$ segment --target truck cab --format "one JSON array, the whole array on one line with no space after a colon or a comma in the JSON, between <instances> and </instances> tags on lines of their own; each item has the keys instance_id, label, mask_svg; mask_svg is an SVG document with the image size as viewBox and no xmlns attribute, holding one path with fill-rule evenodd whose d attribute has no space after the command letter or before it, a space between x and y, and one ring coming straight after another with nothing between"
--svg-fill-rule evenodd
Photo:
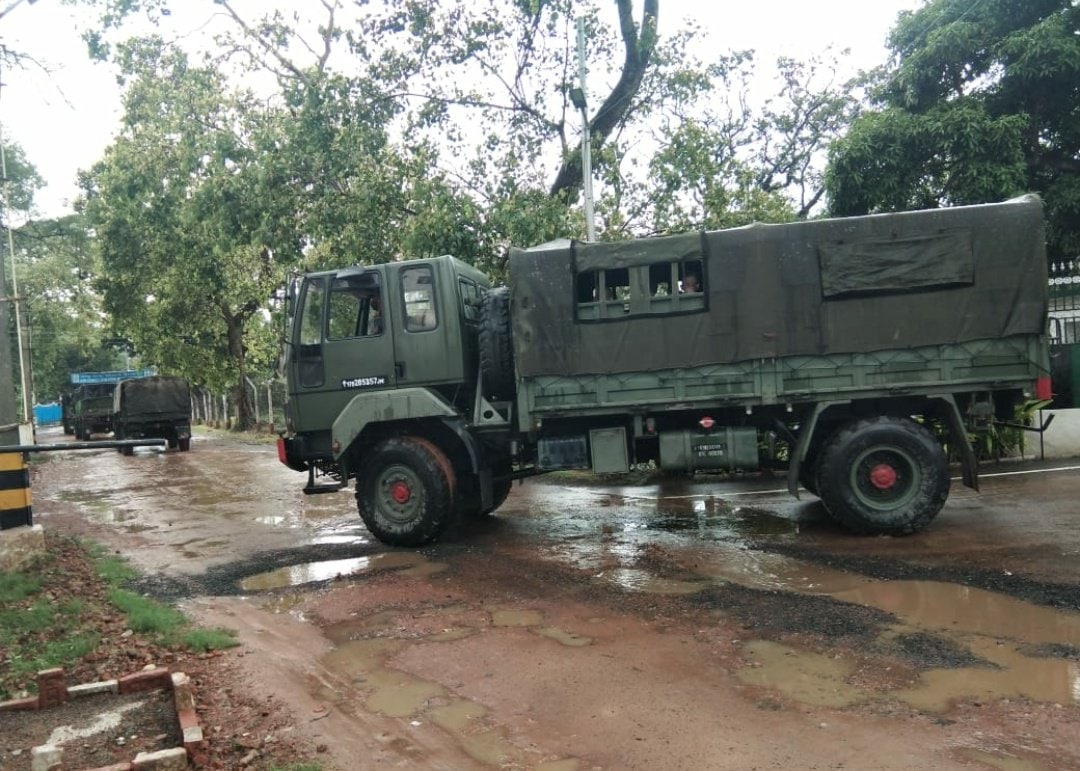
<instances>
[{"instance_id":1,"label":"truck cab","mask_svg":"<svg viewBox=\"0 0 1080 771\"><path fill-rule=\"evenodd\" d=\"M420 411L449 415L472 398L478 371L478 328L482 298L491 287L487 277L476 268L448 255L427 259L354 267L308 274L290 289L293 319L286 369L289 394L286 421L290 435L282 457L291 468L309 470L314 465L343 482L341 453L377 414L381 423L408 404L414 416L417 402L425 402ZM333 434L336 423L343 433Z\"/></svg>"}]
</instances>

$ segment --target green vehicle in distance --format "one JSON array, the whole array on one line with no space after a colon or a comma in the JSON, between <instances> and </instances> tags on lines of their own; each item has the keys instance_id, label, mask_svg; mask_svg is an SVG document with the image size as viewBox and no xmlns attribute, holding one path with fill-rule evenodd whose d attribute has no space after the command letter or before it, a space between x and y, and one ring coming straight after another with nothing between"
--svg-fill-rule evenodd
<instances>
[{"instance_id":1,"label":"green vehicle in distance","mask_svg":"<svg viewBox=\"0 0 1080 771\"><path fill-rule=\"evenodd\" d=\"M191 396L188 381L182 377L164 376L152 376L135 379L124 380L116 384L112 405L112 418L115 439L133 439L156 438L165 439L169 449L178 449L182 452L190 451L191 433ZM133 447L124 447L119 450L125 455L133 455Z\"/></svg>"},{"instance_id":2,"label":"green vehicle in distance","mask_svg":"<svg viewBox=\"0 0 1080 771\"><path fill-rule=\"evenodd\" d=\"M93 435L107 433L113 430L112 419L112 410L114 383L93 383L77 386L72 397L72 427L75 437L82 441L89 441Z\"/></svg>"},{"instance_id":3,"label":"green vehicle in distance","mask_svg":"<svg viewBox=\"0 0 1080 771\"><path fill-rule=\"evenodd\" d=\"M793 496L801 487L820 497L832 519L852 532L902 535L927 527L949 495L951 454L966 485L977 489L977 463L969 435L1012 420L1024 401L1049 399L1048 292L1042 203L1031 195L1000 204L747 227L607 243L557 242L509 252L508 287L493 289L482 272L451 256L309 273L286 291L292 323L286 351L286 431L279 440L279 459L293 470L308 472L308 494L339 489L355 479L358 511L372 534L387 544L413 546L434 540L455 517L488 515L503 502L514 479L566 468L617 474L645 461L669 472L784 470Z\"/></svg>"}]
</instances>

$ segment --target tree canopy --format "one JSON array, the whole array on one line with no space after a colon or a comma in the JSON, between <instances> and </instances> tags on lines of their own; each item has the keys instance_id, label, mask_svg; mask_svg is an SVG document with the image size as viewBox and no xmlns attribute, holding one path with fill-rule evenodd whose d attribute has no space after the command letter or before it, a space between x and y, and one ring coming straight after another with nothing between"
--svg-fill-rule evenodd
<instances>
[{"instance_id":1,"label":"tree canopy","mask_svg":"<svg viewBox=\"0 0 1080 771\"><path fill-rule=\"evenodd\" d=\"M902 14L888 41L894 60L872 81L871 96L875 109L864 112L831 151L827 186L832 211L840 215L996 201L1024 192L1041 193L1047 206L1050 254L1075 255L1080 249L1080 116L1080 10L1072 0L930 0L920 9Z\"/></svg>"}]
</instances>

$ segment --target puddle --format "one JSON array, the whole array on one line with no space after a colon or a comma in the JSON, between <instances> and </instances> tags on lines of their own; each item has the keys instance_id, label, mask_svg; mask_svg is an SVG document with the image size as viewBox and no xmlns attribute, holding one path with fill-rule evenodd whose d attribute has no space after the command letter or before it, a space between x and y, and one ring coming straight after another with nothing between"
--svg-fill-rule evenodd
<instances>
[{"instance_id":1,"label":"puddle","mask_svg":"<svg viewBox=\"0 0 1080 771\"><path fill-rule=\"evenodd\" d=\"M536 771L578 771L581 767L581 762L575 758L568 758L559 760L545 762L539 764L535 767Z\"/></svg>"},{"instance_id":2,"label":"puddle","mask_svg":"<svg viewBox=\"0 0 1080 771\"><path fill-rule=\"evenodd\" d=\"M966 760L982 764L1000 771L1047 771L1047 767L1037 762L1012 755L1005 756L979 750L967 748L959 750L958 754Z\"/></svg>"},{"instance_id":3,"label":"puddle","mask_svg":"<svg viewBox=\"0 0 1080 771\"><path fill-rule=\"evenodd\" d=\"M489 730L478 734L458 736L461 748L471 757L480 763L495 767L521 767L522 753L498 732L494 730Z\"/></svg>"},{"instance_id":4,"label":"puddle","mask_svg":"<svg viewBox=\"0 0 1080 771\"><path fill-rule=\"evenodd\" d=\"M445 563L431 563L421 554L414 552L387 552L369 556L316 562L290 566L248 577L239 583L244 591L261 591L282 588L382 570L401 570L402 574L420 578L429 576L446 569Z\"/></svg>"},{"instance_id":5,"label":"puddle","mask_svg":"<svg viewBox=\"0 0 1080 771\"><path fill-rule=\"evenodd\" d=\"M621 568L604 574L603 577L621 587L637 592L665 595L677 595L692 594L707 588L711 582L699 581L685 581L658 577L640 569L626 568Z\"/></svg>"},{"instance_id":6,"label":"puddle","mask_svg":"<svg viewBox=\"0 0 1080 771\"><path fill-rule=\"evenodd\" d=\"M1035 605L1003 595L961 585L926 581L867 581L857 587L827 593L836 599L872 606L893 613L908 622L924 628L1018 640L1036 645L1052 643L1080 647L1080 614L1058 611L1048 607Z\"/></svg>"},{"instance_id":7,"label":"puddle","mask_svg":"<svg viewBox=\"0 0 1080 771\"><path fill-rule=\"evenodd\" d=\"M463 639L474 635L478 633L478 629L462 627L463 628L453 628L429 635L425 639L430 641L439 642L445 642Z\"/></svg>"},{"instance_id":8,"label":"puddle","mask_svg":"<svg viewBox=\"0 0 1080 771\"><path fill-rule=\"evenodd\" d=\"M567 631L552 627L535 630L536 634L555 640L563 645L570 647L583 647L592 644L592 638L575 634Z\"/></svg>"},{"instance_id":9,"label":"puddle","mask_svg":"<svg viewBox=\"0 0 1080 771\"><path fill-rule=\"evenodd\" d=\"M1080 702L1080 664L1060 659L1033 658L1023 655L1009 645L1000 644L992 640L977 639L968 645L975 654L998 665L1000 669L975 668L933 669L923 672L914 688L893 691L889 694L916 709L932 712L945 712L957 698L967 698L979 701L1025 698L1039 702L1065 704Z\"/></svg>"},{"instance_id":10,"label":"puddle","mask_svg":"<svg viewBox=\"0 0 1080 771\"><path fill-rule=\"evenodd\" d=\"M485 717L488 713L487 708L475 702L465 699L452 701L448 706L434 708L428 711L428 715L435 724L444 729L451 732L461 733L472 727L476 721Z\"/></svg>"},{"instance_id":11,"label":"puddle","mask_svg":"<svg viewBox=\"0 0 1080 771\"><path fill-rule=\"evenodd\" d=\"M356 696L368 711L395 718L409 718L420 723L428 721L452 736L462 750L477 762L494 767L530 767L529 755L485 722L490 711L479 703L450 696L442 685L389 667L387 661L406 645L406 641L381 638L348 641L321 658L322 665L349 680L359 692ZM346 708L351 696L329 691L323 686L313 694L322 701Z\"/></svg>"},{"instance_id":12,"label":"puddle","mask_svg":"<svg viewBox=\"0 0 1080 771\"><path fill-rule=\"evenodd\" d=\"M1080 704L1080 664L1063 658L1040 657L1032 652L1041 648L1080 648L1080 614L1036 605L1001 594L945 582L880 580L756 550L748 545L748 532L797 532L799 524L750 507L726 508L725 501L693 495L665 500L613 496L600 521L593 511L558 515L552 544L544 555L549 559L591 571L594 577L628 591L675 595L692 594L720 581L754 589L816 595L886 611L898 618L897 626L885 631L886 636L902 631L938 635L998 668L969 666L925 670L920 680L908 689L887 694L923 711L940 712L961 699L987 700L1025 698L1044 703ZM780 652L764 647L751 649L758 665L738 675L751 683L775 687L797 700L839 706L882 696L877 693L863 693L843 682L848 672L833 661L789 649ZM652 548L660 548L660 559L678 571L679 580L657 576L651 565ZM591 515L592 530L582 526Z\"/></svg>"},{"instance_id":13,"label":"puddle","mask_svg":"<svg viewBox=\"0 0 1080 771\"><path fill-rule=\"evenodd\" d=\"M741 651L752 662L751 666L738 670L736 677L745 684L772 688L804 704L835 708L847 707L867 699L870 695L844 683L854 668L850 663L812 652L801 651L775 642L756 640L744 644Z\"/></svg>"},{"instance_id":14,"label":"puddle","mask_svg":"<svg viewBox=\"0 0 1080 771\"><path fill-rule=\"evenodd\" d=\"M492 612L492 625L495 627L524 627L539 626L543 620L542 615L539 611L525 610L500 610Z\"/></svg>"}]
</instances>

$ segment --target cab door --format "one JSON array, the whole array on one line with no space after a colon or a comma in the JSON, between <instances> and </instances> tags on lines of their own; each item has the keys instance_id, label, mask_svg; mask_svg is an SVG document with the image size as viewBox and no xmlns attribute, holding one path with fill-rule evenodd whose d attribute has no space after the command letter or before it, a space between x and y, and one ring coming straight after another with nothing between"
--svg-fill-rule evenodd
<instances>
[{"instance_id":1,"label":"cab door","mask_svg":"<svg viewBox=\"0 0 1080 771\"><path fill-rule=\"evenodd\" d=\"M302 424L315 429L327 429L357 392L388 389L396 386L393 338L386 323L385 282L381 266L369 268L352 268L306 281L300 312L300 330L298 334L294 378L296 401L295 408Z\"/></svg>"},{"instance_id":2,"label":"cab door","mask_svg":"<svg viewBox=\"0 0 1080 771\"><path fill-rule=\"evenodd\" d=\"M463 376L460 316L455 287L448 283L449 265L447 257L430 261L412 262L393 266L394 285L392 289L395 308L393 316L396 379L400 387L426 386L461 382Z\"/></svg>"}]
</instances>

